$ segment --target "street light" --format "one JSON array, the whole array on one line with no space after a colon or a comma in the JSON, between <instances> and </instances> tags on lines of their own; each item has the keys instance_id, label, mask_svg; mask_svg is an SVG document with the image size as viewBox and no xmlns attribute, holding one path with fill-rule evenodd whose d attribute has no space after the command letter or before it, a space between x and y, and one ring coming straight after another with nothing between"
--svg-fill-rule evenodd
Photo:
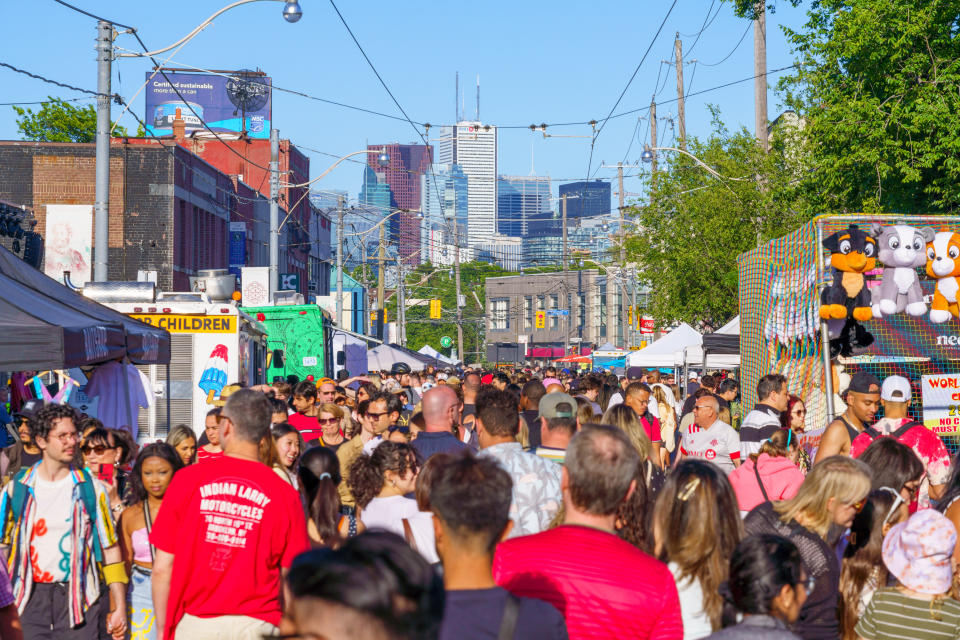
<instances>
[{"instance_id":1,"label":"street light","mask_svg":"<svg viewBox=\"0 0 960 640\"><path fill-rule=\"evenodd\" d=\"M654 151L670 151L682 154L690 158L711 175L719 180L724 181L728 180L741 181L748 180L748 177L735 178L725 177L719 173L700 159L687 151L686 150L672 147L652 147L645 145L644 150L641 155L641 160L646 163L650 163L656 158Z\"/></svg>"},{"instance_id":2,"label":"street light","mask_svg":"<svg viewBox=\"0 0 960 640\"><path fill-rule=\"evenodd\" d=\"M302 10L297 0L239 0L218 10L183 38L169 46L159 50L141 53L131 52L115 52L113 46L113 23L98 19L96 45L96 55L98 66L97 101L97 121L95 141L95 195L94 216L95 220L94 249L94 269L93 280L98 281L108 281L109 213L109 189L110 175L109 171L111 110L111 66L113 57L150 57L177 47L189 41L203 30L219 15L237 6L260 1L279 1L285 3L282 15L287 22L294 23L302 17Z\"/></svg>"}]
</instances>

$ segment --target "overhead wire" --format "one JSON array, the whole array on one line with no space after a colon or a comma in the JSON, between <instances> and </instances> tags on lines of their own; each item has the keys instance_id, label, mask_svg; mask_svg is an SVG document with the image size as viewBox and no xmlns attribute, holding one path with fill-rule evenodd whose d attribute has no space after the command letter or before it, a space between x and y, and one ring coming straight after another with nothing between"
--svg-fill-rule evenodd
<instances>
[{"instance_id":1,"label":"overhead wire","mask_svg":"<svg viewBox=\"0 0 960 640\"><path fill-rule=\"evenodd\" d=\"M726 56L719 61L715 63L707 64L709 63L700 63L707 67L711 67L718 66L723 63L727 60L737 51L744 40L747 34L753 25L748 22L747 26L736 45L734 47Z\"/></svg>"}]
</instances>

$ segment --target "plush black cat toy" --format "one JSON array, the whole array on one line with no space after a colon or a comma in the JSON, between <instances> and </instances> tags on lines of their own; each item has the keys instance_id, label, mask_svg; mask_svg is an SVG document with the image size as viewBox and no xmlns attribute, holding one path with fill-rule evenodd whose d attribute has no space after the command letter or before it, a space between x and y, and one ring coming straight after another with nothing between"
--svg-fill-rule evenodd
<instances>
[{"instance_id":1,"label":"plush black cat toy","mask_svg":"<svg viewBox=\"0 0 960 640\"><path fill-rule=\"evenodd\" d=\"M854 351L864 349L874 342L874 337L859 323L872 319L871 297L866 285L865 273L875 268L877 251L876 239L852 223L847 229L836 232L823 240L823 247L831 251L830 263L834 270L833 282L821 292L820 318L828 321L831 339L830 344L831 357L853 355Z\"/></svg>"}]
</instances>

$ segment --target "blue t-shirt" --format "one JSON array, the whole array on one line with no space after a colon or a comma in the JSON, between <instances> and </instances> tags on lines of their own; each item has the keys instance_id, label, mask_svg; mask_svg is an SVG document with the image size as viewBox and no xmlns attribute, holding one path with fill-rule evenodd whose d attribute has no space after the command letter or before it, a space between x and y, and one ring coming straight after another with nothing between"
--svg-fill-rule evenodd
<instances>
[{"instance_id":1,"label":"blue t-shirt","mask_svg":"<svg viewBox=\"0 0 960 640\"><path fill-rule=\"evenodd\" d=\"M508 594L504 588L495 587L487 589L467 590L447 590L446 595L444 615L438 640L497 640ZM568 636L564 618L554 606L544 601L531 598L520 598L520 608L513 637L528 640L566 640Z\"/></svg>"},{"instance_id":2,"label":"blue t-shirt","mask_svg":"<svg viewBox=\"0 0 960 640\"><path fill-rule=\"evenodd\" d=\"M418 452L424 461L433 455L439 453L455 453L468 446L450 432L420 432L415 439L410 442L413 447Z\"/></svg>"}]
</instances>

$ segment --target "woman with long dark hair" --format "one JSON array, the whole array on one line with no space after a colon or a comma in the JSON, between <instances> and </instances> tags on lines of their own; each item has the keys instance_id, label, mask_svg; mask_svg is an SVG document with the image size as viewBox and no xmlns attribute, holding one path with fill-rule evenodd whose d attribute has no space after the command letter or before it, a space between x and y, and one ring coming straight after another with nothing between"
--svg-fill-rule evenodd
<instances>
[{"instance_id":1,"label":"woman with long dark hair","mask_svg":"<svg viewBox=\"0 0 960 640\"><path fill-rule=\"evenodd\" d=\"M877 589L887 586L889 573L882 560L882 546L884 538L893 526L907 519L909 515L907 504L894 488L883 487L870 493L862 509L855 518L850 528L849 543L844 552L840 580L840 626L843 640L857 640L855 627Z\"/></svg>"},{"instance_id":2,"label":"woman with long dark hair","mask_svg":"<svg viewBox=\"0 0 960 640\"><path fill-rule=\"evenodd\" d=\"M742 619L737 625L728 627L709 636L709 640L800 640L789 629L796 622L809 594L813 589L798 548L784 537L769 534L745 537L734 549L729 566L729 580L722 590L725 598Z\"/></svg>"},{"instance_id":3,"label":"woman with long dark hair","mask_svg":"<svg viewBox=\"0 0 960 640\"><path fill-rule=\"evenodd\" d=\"M806 414L807 412L805 404L801 398L795 395L790 395L788 401L787 410L780 414L781 426L785 429L790 429L793 433L794 437L799 441L800 436L805 432L806 426ZM807 451L802 446L798 448L797 466L804 475L809 472L812 466L812 462Z\"/></svg>"},{"instance_id":4,"label":"woman with long dark hair","mask_svg":"<svg viewBox=\"0 0 960 640\"><path fill-rule=\"evenodd\" d=\"M338 486L342 480L337 455L326 447L312 447L302 454L297 472L301 495L306 508L308 534L312 542L317 546L337 547L346 538L355 536L365 528L358 518L361 510L357 509L356 514L342 515Z\"/></svg>"},{"instance_id":5,"label":"woman with long dark hair","mask_svg":"<svg viewBox=\"0 0 960 640\"><path fill-rule=\"evenodd\" d=\"M173 448L165 443L153 443L142 448L129 477L131 499L136 501L122 512L118 525L121 532L121 548L130 578L129 597L131 638L139 640L151 640L156 638L156 623L152 599L151 574L155 551L149 540L150 531L162 504L162 500L173 476L183 465L181 458Z\"/></svg>"}]
</instances>

